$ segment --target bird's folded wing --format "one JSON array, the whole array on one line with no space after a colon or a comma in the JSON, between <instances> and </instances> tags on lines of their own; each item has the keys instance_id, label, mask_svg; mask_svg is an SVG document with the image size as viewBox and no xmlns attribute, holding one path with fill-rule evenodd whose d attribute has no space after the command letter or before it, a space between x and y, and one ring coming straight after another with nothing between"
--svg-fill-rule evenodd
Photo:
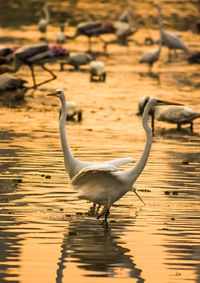
<instances>
[{"instance_id":1,"label":"bird's folded wing","mask_svg":"<svg viewBox=\"0 0 200 283\"><path fill-rule=\"evenodd\" d=\"M92 175L96 173L101 172L110 173L118 171L118 170L115 166L108 164L102 163L104 164L89 165L91 166L86 167L79 171L79 173L74 176L71 181L72 185L78 185L84 180L85 183L85 178L89 177L89 175Z\"/></svg>"},{"instance_id":2,"label":"bird's folded wing","mask_svg":"<svg viewBox=\"0 0 200 283\"><path fill-rule=\"evenodd\" d=\"M112 165L117 167L118 166L123 165L128 163L132 163L136 162L136 160L132 158L120 158L112 160L105 162L103 163L107 165Z\"/></svg>"}]
</instances>

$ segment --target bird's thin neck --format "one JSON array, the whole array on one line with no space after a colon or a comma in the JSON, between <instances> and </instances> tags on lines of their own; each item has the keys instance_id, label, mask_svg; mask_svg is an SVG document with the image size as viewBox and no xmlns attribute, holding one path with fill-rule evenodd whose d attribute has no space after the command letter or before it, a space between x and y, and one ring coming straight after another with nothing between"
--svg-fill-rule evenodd
<instances>
[{"instance_id":1,"label":"bird's thin neck","mask_svg":"<svg viewBox=\"0 0 200 283\"><path fill-rule=\"evenodd\" d=\"M3 72L5 72L14 73L18 71L21 66L21 62L14 56L13 62L12 64L8 64L2 65Z\"/></svg>"},{"instance_id":2,"label":"bird's thin neck","mask_svg":"<svg viewBox=\"0 0 200 283\"><path fill-rule=\"evenodd\" d=\"M162 15L160 6L157 6L158 12L158 22L160 33L159 49L159 51L161 51L162 43L162 39L163 35L162 37L163 30Z\"/></svg>"},{"instance_id":3,"label":"bird's thin neck","mask_svg":"<svg viewBox=\"0 0 200 283\"><path fill-rule=\"evenodd\" d=\"M144 150L139 160L136 165L132 168L125 171L124 170L126 177L128 177L131 186L133 184L142 172L146 164L151 150L152 138L152 132L148 125L148 119L149 113L151 109L151 104L149 103L147 103L142 118L142 124L146 134L146 142Z\"/></svg>"},{"instance_id":4,"label":"bird's thin neck","mask_svg":"<svg viewBox=\"0 0 200 283\"><path fill-rule=\"evenodd\" d=\"M66 102L64 98L61 99L62 107L62 111L60 119L59 127L60 133L61 142L64 158L64 162L66 171L69 173L71 179L72 176L73 178L74 167L75 169L75 164L76 160L73 155L67 139L66 132L65 124L66 124L67 109Z\"/></svg>"},{"instance_id":5,"label":"bird's thin neck","mask_svg":"<svg viewBox=\"0 0 200 283\"><path fill-rule=\"evenodd\" d=\"M45 18L48 22L50 19L50 15L48 10L48 6L46 4L43 9L45 17Z\"/></svg>"}]
</instances>

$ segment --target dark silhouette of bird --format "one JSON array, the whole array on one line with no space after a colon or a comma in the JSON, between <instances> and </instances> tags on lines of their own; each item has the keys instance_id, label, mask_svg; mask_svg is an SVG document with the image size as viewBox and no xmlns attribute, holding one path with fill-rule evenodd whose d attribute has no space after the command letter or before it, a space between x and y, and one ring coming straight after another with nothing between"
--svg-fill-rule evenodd
<instances>
[{"instance_id":1,"label":"dark silhouette of bird","mask_svg":"<svg viewBox=\"0 0 200 283\"><path fill-rule=\"evenodd\" d=\"M188 61L191 65L192 64L200 64L200 51L195 51L197 52L193 52L190 56L189 54Z\"/></svg>"},{"instance_id":2,"label":"dark silhouette of bird","mask_svg":"<svg viewBox=\"0 0 200 283\"><path fill-rule=\"evenodd\" d=\"M115 33L115 29L112 24L108 24L100 22L92 21L88 21L90 22L83 22L81 23L77 26L75 34L70 38L72 39L76 38L78 36L83 35L87 37L88 37L88 51L92 52L91 51L92 47L92 43L91 38L94 37L98 37L104 44L105 47L105 42L100 36L100 35L105 34Z\"/></svg>"},{"instance_id":3,"label":"dark silhouette of bird","mask_svg":"<svg viewBox=\"0 0 200 283\"><path fill-rule=\"evenodd\" d=\"M16 46L12 47L0 46L0 64L9 64L13 59L13 54L19 47Z\"/></svg>"},{"instance_id":4,"label":"dark silhouette of bird","mask_svg":"<svg viewBox=\"0 0 200 283\"><path fill-rule=\"evenodd\" d=\"M47 27L49 23L50 19L50 16L48 8L49 8L50 4L50 3L47 2L43 7L42 10L44 13L44 15L45 17L39 20L38 27L39 31L44 34L46 33Z\"/></svg>"},{"instance_id":5,"label":"dark silhouette of bird","mask_svg":"<svg viewBox=\"0 0 200 283\"><path fill-rule=\"evenodd\" d=\"M45 63L50 62L54 62L59 59L63 59L67 58L69 54L66 50L66 49L58 45L54 44L36 44L34 45L30 45L22 47L16 50L13 55L13 63L9 65L0 65L0 73L3 73L8 72L13 73L17 72L20 68L21 66L26 65L30 68L32 76L33 82L33 87L36 88L55 79L56 79L56 75L49 69L45 66ZM34 71L34 65L38 65L42 67L42 69L48 72L52 75L52 78L37 84L36 81Z\"/></svg>"},{"instance_id":6,"label":"dark silhouette of bird","mask_svg":"<svg viewBox=\"0 0 200 283\"><path fill-rule=\"evenodd\" d=\"M200 118L200 112L197 111L185 106L178 106L172 105L164 108L158 107L157 106L153 108L152 109L149 114L152 118L152 131L154 135L154 129L155 119L158 121L169 122L167 123L177 124L177 129L180 130L183 124L190 124L190 129L192 133L193 131L193 120ZM150 99L152 97L145 97L145 96L140 98L138 105L139 112L137 114L142 115L146 105Z\"/></svg>"},{"instance_id":7,"label":"dark silhouette of bird","mask_svg":"<svg viewBox=\"0 0 200 283\"><path fill-rule=\"evenodd\" d=\"M24 95L28 89L25 85L28 82L19 78L18 78L12 74L5 73L0 75L0 103L1 103L5 106L12 106L13 101L15 103L23 100L24 99Z\"/></svg>"},{"instance_id":8,"label":"dark silhouette of bird","mask_svg":"<svg viewBox=\"0 0 200 283\"><path fill-rule=\"evenodd\" d=\"M188 54L190 54L190 50L189 49L180 39L176 34L165 31L163 27L162 16L161 8L159 4L160 3L157 3L155 4L158 10L158 14L161 20L160 30L161 36L162 45L167 46L169 50L168 59L170 62L171 58L171 50L175 50L175 54L177 49L180 49L184 51Z\"/></svg>"}]
</instances>

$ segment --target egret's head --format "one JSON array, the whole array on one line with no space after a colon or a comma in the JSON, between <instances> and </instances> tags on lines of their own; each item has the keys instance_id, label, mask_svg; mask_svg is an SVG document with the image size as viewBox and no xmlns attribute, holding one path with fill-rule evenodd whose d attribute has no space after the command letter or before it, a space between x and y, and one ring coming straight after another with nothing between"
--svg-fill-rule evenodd
<instances>
[{"instance_id":1,"label":"egret's head","mask_svg":"<svg viewBox=\"0 0 200 283\"><path fill-rule=\"evenodd\" d=\"M47 96L52 96L56 97L61 98L64 96L64 91L61 89L57 89L56 91L51 93L47 94Z\"/></svg>"},{"instance_id":2,"label":"egret's head","mask_svg":"<svg viewBox=\"0 0 200 283\"><path fill-rule=\"evenodd\" d=\"M183 106L183 104L175 102L164 100L159 98L151 97L150 97L148 102L151 103L152 107L156 106L167 105L174 105Z\"/></svg>"}]
</instances>

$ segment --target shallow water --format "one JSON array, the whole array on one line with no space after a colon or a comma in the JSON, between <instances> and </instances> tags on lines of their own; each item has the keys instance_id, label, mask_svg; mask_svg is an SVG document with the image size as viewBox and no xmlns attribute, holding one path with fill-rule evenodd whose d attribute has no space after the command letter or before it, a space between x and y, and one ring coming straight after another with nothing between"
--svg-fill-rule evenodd
<instances>
[{"instance_id":1,"label":"shallow water","mask_svg":"<svg viewBox=\"0 0 200 283\"><path fill-rule=\"evenodd\" d=\"M176 133L167 139L160 135L155 137L150 158L147 166L137 182L138 191L146 203L145 207L131 191L114 205L111 210L108 229L103 225L102 221L96 220L90 204L84 201L77 200L69 183L69 179L63 168L63 161L57 129L57 121L50 121L52 113L31 113L26 120L30 122L26 134L23 127L17 126L19 116L27 114L8 109L11 118L14 113L17 121L12 121L12 128L17 128L18 133L12 131L2 134L1 141L2 151L1 160L3 171L1 175L1 181L3 188L0 199L1 203L1 263L2 267L1 282L35 282L36 278L38 282L80 282L99 282L104 276L116 281L122 279L138 282L199 282L199 253L199 207L199 177L200 171L199 136L188 133L179 139ZM101 161L116 157L130 156L134 147L134 157L138 158L144 145L144 140L129 141L125 145L118 140L113 148L103 138L104 132L100 133L101 141L100 145L96 143L95 135L91 132L87 146L82 138L84 122L77 124L70 123L66 126L70 133L80 133L81 140L76 136L76 142L79 146L74 145L74 155L83 160L96 160ZM39 124L44 129L37 130ZM114 135L116 131L111 131L110 135Z\"/></svg>"},{"instance_id":2,"label":"shallow water","mask_svg":"<svg viewBox=\"0 0 200 283\"><path fill-rule=\"evenodd\" d=\"M59 72L58 64L51 66L58 76L56 80L33 93L27 92L27 105L15 109L1 108L1 130L0 134L1 154L0 158L1 166L0 220L1 262L0 282L76 282L97 283L103 280L117 283L122 281L157 283L191 282L195 283L200 282L200 237L199 214L200 204L199 200L200 154L200 129L198 120L194 125L194 133L190 132L187 126L179 132L171 125L156 121L156 133L153 141L151 154L146 167L136 183L138 192L145 201L145 205L130 191L111 208L108 229L101 220L96 219L97 212L93 211L90 203L76 198L64 169L58 130L58 110L59 100L46 98L46 93L57 88L64 88L68 100L74 100L83 110L83 121L79 123L68 122L66 126L70 144L75 155L82 160L103 161L120 157L132 157L138 160L144 147L145 137L141 124L141 118L136 115L138 98L143 95L152 95L181 102L196 110L200 110L199 84L198 79L199 65L189 66L182 54L174 62L166 64L167 50L163 51L160 62L155 66L156 77L148 77L146 73L147 68L138 64L138 58L147 47L142 45L143 37L139 34L137 38L141 45L132 44L128 47L109 46L109 56L99 57L106 63L108 71L108 81L103 84L90 83L88 72ZM198 46L197 35L188 32L181 35L194 47ZM24 38L30 37L29 29L36 32L36 27L24 27L23 34ZM77 48L81 50L87 45L83 37L77 40ZM26 76L30 84L30 75L25 67L17 73L22 77ZM40 79L45 79L46 75L37 68L36 72ZM10 30L11 35L21 38L20 31ZM95 41L95 48L101 51L101 45ZM55 35L56 29L51 29L51 36ZM129 168L131 163L120 168ZM75 48L70 42L68 48ZM151 34L158 34L154 30Z\"/></svg>"}]
</instances>

